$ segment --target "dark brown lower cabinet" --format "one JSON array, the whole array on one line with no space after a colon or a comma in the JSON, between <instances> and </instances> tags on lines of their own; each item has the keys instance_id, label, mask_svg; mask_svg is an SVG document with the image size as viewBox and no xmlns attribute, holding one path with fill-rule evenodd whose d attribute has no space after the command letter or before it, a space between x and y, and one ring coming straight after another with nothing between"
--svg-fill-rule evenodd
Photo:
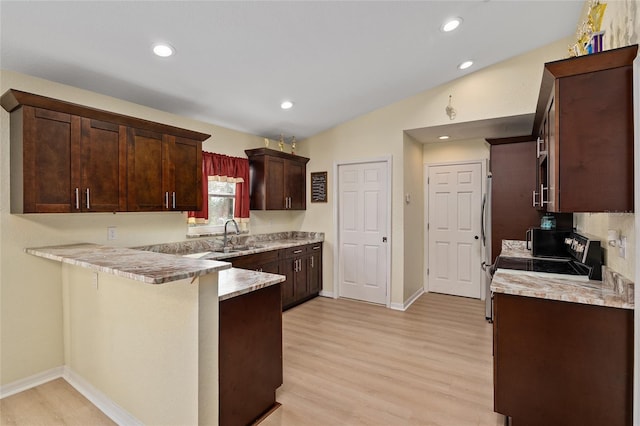
<instances>
[{"instance_id":1,"label":"dark brown lower cabinet","mask_svg":"<svg viewBox=\"0 0 640 426\"><path fill-rule=\"evenodd\" d=\"M282 357L282 316L280 283L220 302L219 310L219 424L223 426L242 426L250 424L272 408L276 402L276 390L283 382Z\"/></svg>"},{"instance_id":2,"label":"dark brown lower cabinet","mask_svg":"<svg viewBox=\"0 0 640 426\"><path fill-rule=\"evenodd\" d=\"M295 306L317 296L322 286L322 243L318 243L280 250L281 258L280 273L287 277L283 287L282 303L285 310Z\"/></svg>"},{"instance_id":3,"label":"dark brown lower cabinet","mask_svg":"<svg viewBox=\"0 0 640 426\"><path fill-rule=\"evenodd\" d=\"M622 309L510 295L498 293L494 295L494 410L511 418L511 426L561 425L566 426L624 426L632 424L633 355L633 310Z\"/></svg>"},{"instance_id":4,"label":"dark brown lower cabinet","mask_svg":"<svg viewBox=\"0 0 640 426\"><path fill-rule=\"evenodd\" d=\"M281 297L283 310L288 309L317 296L322 288L322 243L316 243L236 257L227 259L232 263L233 267L283 275L287 278L281 283L282 293Z\"/></svg>"}]
</instances>

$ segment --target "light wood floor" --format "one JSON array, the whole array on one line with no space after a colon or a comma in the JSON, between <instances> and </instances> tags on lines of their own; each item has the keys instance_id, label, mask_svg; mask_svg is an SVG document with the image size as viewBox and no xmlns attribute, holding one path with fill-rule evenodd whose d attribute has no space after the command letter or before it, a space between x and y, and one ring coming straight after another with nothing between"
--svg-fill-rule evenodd
<instances>
[{"instance_id":1,"label":"light wood floor","mask_svg":"<svg viewBox=\"0 0 640 426\"><path fill-rule=\"evenodd\" d=\"M96 426L116 425L111 420L63 379L60 378L0 400L0 425L5 426L19 425L24 426L52 426L56 425L83 426L91 425Z\"/></svg>"},{"instance_id":2,"label":"light wood floor","mask_svg":"<svg viewBox=\"0 0 640 426\"><path fill-rule=\"evenodd\" d=\"M492 412L492 386L491 325L484 320L484 303L476 300L426 293L405 312L393 311L379 306L341 299L318 298L286 312L283 317L284 385L278 390L277 399L282 405L263 421L259 426L338 425L502 426L502 417ZM0 425L105 425L113 423L61 378L30 390L0 400Z\"/></svg>"},{"instance_id":3,"label":"light wood floor","mask_svg":"<svg viewBox=\"0 0 640 426\"><path fill-rule=\"evenodd\" d=\"M318 298L286 312L283 323L284 363L284 385L278 390L277 399L282 405L259 426L293 425L413 425L430 426L503 425L503 417L493 412L492 326L484 320L484 303L476 300L430 293L422 296L404 313L373 305L341 299Z\"/></svg>"}]
</instances>

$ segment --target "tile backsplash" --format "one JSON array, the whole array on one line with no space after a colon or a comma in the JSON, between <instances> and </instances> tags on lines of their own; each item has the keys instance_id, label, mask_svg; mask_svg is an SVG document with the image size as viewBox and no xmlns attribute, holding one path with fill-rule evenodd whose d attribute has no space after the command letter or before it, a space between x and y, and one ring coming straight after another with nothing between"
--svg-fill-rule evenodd
<instances>
[{"instance_id":1,"label":"tile backsplash","mask_svg":"<svg viewBox=\"0 0 640 426\"><path fill-rule=\"evenodd\" d=\"M635 281L636 244L635 237L635 228L634 224L635 218L635 213L574 213L574 224L578 231L590 234L601 239L605 254L605 265L627 278ZM618 247L612 247L607 244L607 233L609 229L619 231L620 235L627 238L627 245L625 258L621 258L618 253Z\"/></svg>"}]
</instances>

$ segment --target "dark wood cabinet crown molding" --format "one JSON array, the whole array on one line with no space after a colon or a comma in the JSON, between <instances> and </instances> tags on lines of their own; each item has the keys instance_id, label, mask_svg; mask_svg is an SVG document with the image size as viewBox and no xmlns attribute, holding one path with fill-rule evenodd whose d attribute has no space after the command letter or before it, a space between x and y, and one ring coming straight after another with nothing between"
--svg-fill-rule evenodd
<instances>
[{"instance_id":1,"label":"dark wood cabinet crown molding","mask_svg":"<svg viewBox=\"0 0 640 426\"><path fill-rule=\"evenodd\" d=\"M267 148L258 148L254 149L244 150L248 157L253 157L263 155L268 155L274 157L278 157L302 163L306 164L309 160L309 158L304 157L280 151Z\"/></svg>"},{"instance_id":2,"label":"dark wood cabinet crown molding","mask_svg":"<svg viewBox=\"0 0 640 426\"><path fill-rule=\"evenodd\" d=\"M0 104L7 112L11 112L24 105L65 113L107 122L114 123L145 130L178 136L199 141L203 141L211 137L211 135L151 121L98 109L17 90L15 89L10 89L0 97Z\"/></svg>"},{"instance_id":3,"label":"dark wood cabinet crown molding","mask_svg":"<svg viewBox=\"0 0 640 426\"><path fill-rule=\"evenodd\" d=\"M638 48L638 44L589 55L587 55L545 63L538 99L532 134L536 135L543 119L548 100L551 96L554 85L556 79L571 76L601 71L626 66L631 66L637 54Z\"/></svg>"}]
</instances>

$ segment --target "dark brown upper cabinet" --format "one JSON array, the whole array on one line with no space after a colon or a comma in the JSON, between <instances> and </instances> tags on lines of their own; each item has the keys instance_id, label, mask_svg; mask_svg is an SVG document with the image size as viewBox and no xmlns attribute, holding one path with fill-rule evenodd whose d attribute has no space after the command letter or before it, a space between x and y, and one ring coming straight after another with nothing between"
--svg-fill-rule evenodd
<instances>
[{"instance_id":1,"label":"dark brown upper cabinet","mask_svg":"<svg viewBox=\"0 0 640 426\"><path fill-rule=\"evenodd\" d=\"M248 156L250 167L250 209L255 210L306 210L306 165L309 159L299 156L265 148L259 148L244 151Z\"/></svg>"},{"instance_id":2,"label":"dark brown upper cabinet","mask_svg":"<svg viewBox=\"0 0 640 426\"><path fill-rule=\"evenodd\" d=\"M199 141L133 128L129 128L127 142L128 178L128 205L130 211L169 211L200 210L202 203L202 156L201 145ZM193 188L199 189L194 192Z\"/></svg>"},{"instance_id":3,"label":"dark brown upper cabinet","mask_svg":"<svg viewBox=\"0 0 640 426\"><path fill-rule=\"evenodd\" d=\"M632 212L634 208L633 183L634 168L633 125L633 72L632 63L637 54L638 45L634 45L600 53L552 62L545 64L534 125L534 134L539 136L537 153L538 177L533 196L536 207L552 212Z\"/></svg>"},{"instance_id":4,"label":"dark brown upper cabinet","mask_svg":"<svg viewBox=\"0 0 640 426\"><path fill-rule=\"evenodd\" d=\"M202 201L201 176L201 144L209 135L79 105L11 89L2 96L0 103L11 115L11 213L51 213L186 210L200 210Z\"/></svg>"}]
</instances>

